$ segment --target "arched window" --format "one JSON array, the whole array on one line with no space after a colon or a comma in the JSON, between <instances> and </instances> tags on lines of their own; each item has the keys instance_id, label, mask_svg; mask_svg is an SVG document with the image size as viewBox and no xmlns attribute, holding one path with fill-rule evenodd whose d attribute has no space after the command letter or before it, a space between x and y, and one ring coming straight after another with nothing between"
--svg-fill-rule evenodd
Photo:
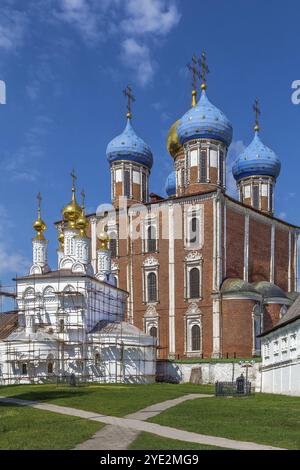
<instances>
[{"instance_id":1,"label":"arched window","mask_svg":"<svg viewBox=\"0 0 300 470\"><path fill-rule=\"evenodd\" d=\"M153 302L157 301L157 278L156 274L152 272L148 274L147 280L148 300L148 302Z\"/></svg>"},{"instance_id":2,"label":"arched window","mask_svg":"<svg viewBox=\"0 0 300 470\"><path fill-rule=\"evenodd\" d=\"M64 332L65 324L64 325L64 320L62 319L60 320L59 321L59 332L62 333Z\"/></svg>"},{"instance_id":3,"label":"arched window","mask_svg":"<svg viewBox=\"0 0 300 470\"><path fill-rule=\"evenodd\" d=\"M96 353L94 357L94 364L97 368L100 364L100 353Z\"/></svg>"},{"instance_id":4,"label":"arched window","mask_svg":"<svg viewBox=\"0 0 300 470\"><path fill-rule=\"evenodd\" d=\"M146 180L146 176L143 172L142 175L141 183L142 185L141 191L142 189L142 201L145 202L147 201L147 193Z\"/></svg>"},{"instance_id":5,"label":"arched window","mask_svg":"<svg viewBox=\"0 0 300 470\"><path fill-rule=\"evenodd\" d=\"M224 167L224 165L223 167L224 161L223 152L220 152L219 157L219 179L221 184L223 185L224 183L223 179L224 177L224 170L223 172Z\"/></svg>"},{"instance_id":6,"label":"arched window","mask_svg":"<svg viewBox=\"0 0 300 470\"><path fill-rule=\"evenodd\" d=\"M257 209L259 209L259 186L257 185L253 185L253 192L252 196L253 202L253 207Z\"/></svg>"},{"instance_id":7,"label":"arched window","mask_svg":"<svg viewBox=\"0 0 300 470\"><path fill-rule=\"evenodd\" d=\"M129 170L125 170L124 173L124 196L129 198L130 196L130 174Z\"/></svg>"},{"instance_id":8,"label":"arched window","mask_svg":"<svg viewBox=\"0 0 300 470\"><path fill-rule=\"evenodd\" d=\"M197 242L197 240L199 232L199 220L196 215L193 214L189 224L189 243L192 244Z\"/></svg>"},{"instance_id":9,"label":"arched window","mask_svg":"<svg viewBox=\"0 0 300 470\"><path fill-rule=\"evenodd\" d=\"M150 336L154 337L152 338L157 338L157 327L153 326L149 329L149 332Z\"/></svg>"},{"instance_id":10,"label":"arched window","mask_svg":"<svg viewBox=\"0 0 300 470\"><path fill-rule=\"evenodd\" d=\"M53 372L53 363L51 362L49 362L47 367L48 373L48 374L52 374Z\"/></svg>"},{"instance_id":11,"label":"arched window","mask_svg":"<svg viewBox=\"0 0 300 470\"><path fill-rule=\"evenodd\" d=\"M24 363L22 365L22 375L27 375L28 371L27 373L27 365L28 364Z\"/></svg>"},{"instance_id":12,"label":"arched window","mask_svg":"<svg viewBox=\"0 0 300 470\"><path fill-rule=\"evenodd\" d=\"M197 268L192 268L189 273L189 290L190 296L188 296L192 299L195 299L200 297L200 278L199 269Z\"/></svg>"},{"instance_id":13,"label":"arched window","mask_svg":"<svg viewBox=\"0 0 300 470\"><path fill-rule=\"evenodd\" d=\"M115 234L112 234L112 238L110 238L109 246L111 254L111 255L114 259L117 255L117 241L115 237Z\"/></svg>"},{"instance_id":14,"label":"arched window","mask_svg":"<svg viewBox=\"0 0 300 470\"><path fill-rule=\"evenodd\" d=\"M152 225L147 228L147 251L151 253L152 253L156 251L156 230L155 226Z\"/></svg>"},{"instance_id":15,"label":"arched window","mask_svg":"<svg viewBox=\"0 0 300 470\"><path fill-rule=\"evenodd\" d=\"M207 155L206 150L202 150L201 152L200 171L200 181L203 183L207 181Z\"/></svg>"},{"instance_id":16,"label":"arched window","mask_svg":"<svg viewBox=\"0 0 300 470\"><path fill-rule=\"evenodd\" d=\"M193 325L191 329L191 347L192 351L200 351L201 347L200 327L199 325Z\"/></svg>"},{"instance_id":17,"label":"arched window","mask_svg":"<svg viewBox=\"0 0 300 470\"><path fill-rule=\"evenodd\" d=\"M269 210L272 211L273 211L273 188L272 183L269 187Z\"/></svg>"}]
</instances>

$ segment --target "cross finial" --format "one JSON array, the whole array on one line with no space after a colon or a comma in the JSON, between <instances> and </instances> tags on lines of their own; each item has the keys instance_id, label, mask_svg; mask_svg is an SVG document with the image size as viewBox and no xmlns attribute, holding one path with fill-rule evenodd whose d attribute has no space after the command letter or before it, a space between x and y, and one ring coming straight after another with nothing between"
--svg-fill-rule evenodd
<instances>
[{"instance_id":1,"label":"cross finial","mask_svg":"<svg viewBox=\"0 0 300 470\"><path fill-rule=\"evenodd\" d=\"M38 206L38 215L40 218L41 214L41 207L42 197L40 191L37 196Z\"/></svg>"},{"instance_id":2,"label":"cross finial","mask_svg":"<svg viewBox=\"0 0 300 470\"><path fill-rule=\"evenodd\" d=\"M260 109L260 105L259 100L260 99L256 98L253 107L253 109L255 113L255 125L254 129L256 133L257 132L260 130L259 119L261 113Z\"/></svg>"},{"instance_id":3,"label":"cross finial","mask_svg":"<svg viewBox=\"0 0 300 470\"><path fill-rule=\"evenodd\" d=\"M81 192L82 204L82 208L84 211L85 207L85 192L83 188Z\"/></svg>"},{"instance_id":4,"label":"cross finial","mask_svg":"<svg viewBox=\"0 0 300 470\"><path fill-rule=\"evenodd\" d=\"M201 70L200 76L202 81L201 87L204 91L207 87L207 83L206 85L207 79L207 75L210 71L207 65L206 60L206 55L205 51L202 51L201 57L199 61L199 63Z\"/></svg>"},{"instance_id":5,"label":"cross finial","mask_svg":"<svg viewBox=\"0 0 300 470\"><path fill-rule=\"evenodd\" d=\"M187 68L188 68L192 75L192 105L193 107L196 105L197 85L197 78L201 79L200 78L200 72L197 67L198 63L196 55L194 54L193 56L190 64L187 64Z\"/></svg>"},{"instance_id":6,"label":"cross finial","mask_svg":"<svg viewBox=\"0 0 300 470\"><path fill-rule=\"evenodd\" d=\"M74 169L73 167L72 173L71 171L70 175L72 179L72 190L74 193L75 189L75 183L77 179L76 174Z\"/></svg>"},{"instance_id":7,"label":"cross finial","mask_svg":"<svg viewBox=\"0 0 300 470\"><path fill-rule=\"evenodd\" d=\"M135 102L135 98L132 92L132 89L130 85L128 85L124 91L123 89L123 93L127 99L127 118L130 119L131 119L132 115L132 103Z\"/></svg>"}]
</instances>

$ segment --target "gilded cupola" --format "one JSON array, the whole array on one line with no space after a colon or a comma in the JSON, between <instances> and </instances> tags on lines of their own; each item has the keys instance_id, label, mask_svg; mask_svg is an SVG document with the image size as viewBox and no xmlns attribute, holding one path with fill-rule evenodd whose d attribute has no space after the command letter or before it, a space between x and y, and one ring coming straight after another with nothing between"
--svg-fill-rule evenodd
<instances>
[{"instance_id":1,"label":"gilded cupola","mask_svg":"<svg viewBox=\"0 0 300 470\"><path fill-rule=\"evenodd\" d=\"M64 221L68 223L68 228L74 229L76 228L76 224L78 220L81 216L82 214L82 210L81 206L77 203L76 196L76 191L75 184L76 176L74 172L74 170L71 174L72 180L72 198L70 203L69 203L63 208L62 213Z\"/></svg>"},{"instance_id":2,"label":"gilded cupola","mask_svg":"<svg viewBox=\"0 0 300 470\"><path fill-rule=\"evenodd\" d=\"M37 197L38 201L38 217L33 224L33 227L34 229L37 233L34 239L37 240L45 240L44 233L44 232L46 229L47 228L45 222L42 220L41 215L41 202L42 198L40 192Z\"/></svg>"},{"instance_id":3,"label":"gilded cupola","mask_svg":"<svg viewBox=\"0 0 300 470\"><path fill-rule=\"evenodd\" d=\"M81 194L82 198L81 214L77 220L76 224L76 228L79 229L79 236L82 237L87 237L86 230L89 224L88 220L85 214L85 194L83 190Z\"/></svg>"}]
</instances>

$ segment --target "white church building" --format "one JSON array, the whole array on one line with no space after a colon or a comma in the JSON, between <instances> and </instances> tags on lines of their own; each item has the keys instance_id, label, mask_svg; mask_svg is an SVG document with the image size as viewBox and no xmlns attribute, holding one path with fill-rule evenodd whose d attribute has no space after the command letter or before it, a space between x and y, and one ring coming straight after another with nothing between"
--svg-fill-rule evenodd
<instances>
[{"instance_id":1,"label":"white church building","mask_svg":"<svg viewBox=\"0 0 300 470\"><path fill-rule=\"evenodd\" d=\"M72 200L63 210L63 223L59 233L58 265L57 270L50 270L47 260L47 248L48 242L44 236L46 226L41 217L39 197L38 220L33 224L37 234L33 240L33 262L29 274L16 279L17 322L15 328L0 341L0 384L59 382L77 383L82 381L105 383L117 382L148 383L155 380L156 358L156 339L146 334L124 320L128 293L115 286L114 278L111 273L111 259L106 232L99 235L100 247L97 251L97 259L96 266L92 266L89 261L90 239L86 234L88 222L85 216L84 203L80 207L76 200L75 187L73 178Z\"/></svg>"},{"instance_id":2,"label":"white church building","mask_svg":"<svg viewBox=\"0 0 300 470\"><path fill-rule=\"evenodd\" d=\"M261 335L262 357L262 391L268 393L282 394L300 396L300 295L296 300L277 324L277 325L270 330L265 332Z\"/></svg>"}]
</instances>

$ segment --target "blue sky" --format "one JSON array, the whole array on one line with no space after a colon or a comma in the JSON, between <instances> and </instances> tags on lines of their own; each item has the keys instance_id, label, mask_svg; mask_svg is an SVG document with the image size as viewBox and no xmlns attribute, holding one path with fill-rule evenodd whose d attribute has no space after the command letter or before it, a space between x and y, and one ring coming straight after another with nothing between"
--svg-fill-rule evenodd
<instances>
[{"instance_id":1,"label":"blue sky","mask_svg":"<svg viewBox=\"0 0 300 470\"><path fill-rule=\"evenodd\" d=\"M223 110L233 124L234 138L228 161L229 166L240 149L252 139L253 116L252 103L257 95L261 101L261 138L281 157L282 169L276 188L276 215L300 225L299 202L299 144L300 105L293 105L291 99L291 83L300 78L299 25L300 3L296 0L259 0L32 0L1 0L0 23L0 79L6 81L7 103L0 106L0 278L6 283L16 272L23 273L31 259L32 222L35 216L36 194L41 190L43 197L43 215L48 225L50 264L55 265L56 236L52 221L59 219L61 207L70 199L70 170L75 167L78 177L78 187L86 190L88 211L94 211L99 203L110 201L110 175L105 153L108 142L124 129L126 106L122 91L128 83L132 85L136 99L133 122L136 132L151 146L154 156L154 165L151 178L151 190L163 195L165 178L172 169L172 160L165 148L166 135L171 124L190 107L191 80L186 65L193 53L200 54L202 49L206 50L210 73L208 79L208 95L211 101Z\"/></svg>"}]
</instances>

